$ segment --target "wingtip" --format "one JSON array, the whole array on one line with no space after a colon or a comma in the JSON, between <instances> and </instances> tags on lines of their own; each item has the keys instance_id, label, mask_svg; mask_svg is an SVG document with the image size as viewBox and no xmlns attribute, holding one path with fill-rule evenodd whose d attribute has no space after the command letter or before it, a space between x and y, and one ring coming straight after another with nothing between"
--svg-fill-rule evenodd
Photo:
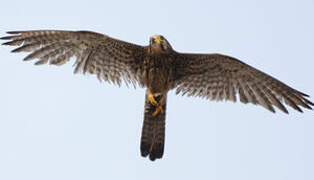
<instances>
[{"instance_id":1,"label":"wingtip","mask_svg":"<svg viewBox=\"0 0 314 180\"><path fill-rule=\"evenodd\" d=\"M6 40L10 39L11 36L3 36L5 37L0 37L1 40Z\"/></svg>"},{"instance_id":2,"label":"wingtip","mask_svg":"<svg viewBox=\"0 0 314 180\"><path fill-rule=\"evenodd\" d=\"M10 45L12 41L7 41L9 42L5 42L0 45Z\"/></svg>"},{"instance_id":3,"label":"wingtip","mask_svg":"<svg viewBox=\"0 0 314 180\"><path fill-rule=\"evenodd\" d=\"M303 113L303 110L302 109L298 107L298 109L297 110L301 113Z\"/></svg>"},{"instance_id":4,"label":"wingtip","mask_svg":"<svg viewBox=\"0 0 314 180\"><path fill-rule=\"evenodd\" d=\"M12 36L8 36L0 37L1 40L13 40L21 36L19 35L10 35Z\"/></svg>"},{"instance_id":5,"label":"wingtip","mask_svg":"<svg viewBox=\"0 0 314 180\"><path fill-rule=\"evenodd\" d=\"M33 58L29 56L25 56L27 57L23 58L23 61L29 61L33 59Z\"/></svg>"},{"instance_id":6,"label":"wingtip","mask_svg":"<svg viewBox=\"0 0 314 180\"><path fill-rule=\"evenodd\" d=\"M298 93L305 97L311 97L309 95L302 92L298 91Z\"/></svg>"},{"instance_id":7,"label":"wingtip","mask_svg":"<svg viewBox=\"0 0 314 180\"><path fill-rule=\"evenodd\" d=\"M289 113L287 109L281 109L283 113L284 112L285 114L289 114Z\"/></svg>"},{"instance_id":8,"label":"wingtip","mask_svg":"<svg viewBox=\"0 0 314 180\"><path fill-rule=\"evenodd\" d=\"M277 112L272 108L273 109L268 109L270 112L275 113Z\"/></svg>"},{"instance_id":9,"label":"wingtip","mask_svg":"<svg viewBox=\"0 0 314 180\"><path fill-rule=\"evenodd\" d=\"M19 34L23 32L21 31L8 31L5 33L10 34Z\"/></svg>"},{"instance_id":10,"label":"wingtip","mask_svg":"<svg viewBox=\"0 0 314 180\"><path fill-rule=\"evenodd\" d=\"M314 106L314 103L306 99L303 99L307 102L305 103L312 105L310 106Z\"/></svg>"},{"instance_id":11,"label":"wingtip","mask_svg":"<svg viewBox=\"0 0 314 180\"><path fill-rule=\"evenodd\" d=\"M21 47L17 48L16 48L12 50L11 49L11 53L15 53L20 52Z\"/></svg>"}]
</instances>

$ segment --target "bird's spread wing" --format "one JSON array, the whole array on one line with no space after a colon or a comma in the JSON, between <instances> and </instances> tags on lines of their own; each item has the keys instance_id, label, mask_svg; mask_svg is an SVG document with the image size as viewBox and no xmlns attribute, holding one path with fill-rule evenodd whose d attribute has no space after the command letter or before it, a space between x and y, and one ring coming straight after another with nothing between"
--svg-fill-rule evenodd
<instances>
[{"instance_id":1,"label":"bird's spread wing","mask_svg":"<svg viewBox=\"0 0 314 180\"><path fill-rule=\"evenodd\" d=\"M11 40L2 44L7 45L20 46L11 52L31 52L28 56L23 59L26 61L36 59L40 59L34 64L37 65L45 64L47 63L55 65L62 65L71 59L71 57L76 56L75 68L74 72L77 73L79 72L95 74L99 79L115 83L120 85L122 79L125 80L126 84L131 83L136 84L138 81L138 77L137 72L143 56L145 47L137 45L114 39L102 34L86 31L64 31L43 30L39 31L16 31L8 32L11 36L2 37L1 40Z\"/></svg>"},{"instance_id":2,"label":"bird's spread wing","mask_svg":"<svg viewBox=\"0 0 314 180\"><path fill-rule=\"evenodd\" d=\"M176 57L177 67L177 77L175 83L177 88L176 93L186 94L189 96L198 96L214 100L230 100L235 102L237 98L237 93L241 102L248 103L258 104L275 113L273 106L274 105L284 112L289 113L282 103L283 102L298 111L303 112L299 106L309 109L312 109L313 103L306 99L307 95L294 89L274 78L234 58L228 56L217 54L188 54L178 53Z\"/></svg>"}]
</instances>

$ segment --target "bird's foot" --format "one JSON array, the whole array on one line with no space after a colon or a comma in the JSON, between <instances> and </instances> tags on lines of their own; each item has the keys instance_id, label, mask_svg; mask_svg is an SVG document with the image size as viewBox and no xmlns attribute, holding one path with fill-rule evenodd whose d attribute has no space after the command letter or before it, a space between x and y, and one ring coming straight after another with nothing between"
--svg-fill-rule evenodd
<instances>
[{"instance_id":1,"label":"bird's foot","mask_svg":"<svg viewBox=\"0 0 314 180\"><path fill-rule=\"evenodd\" d=\"M158 102L155 100L154 96L150 91L148 94L148 98L151 104L155 106L158 106Z\"/></svg>"},{"instance_id":2,"label":"bird's foot","mask_svg":"<svg viewBox=\"0 0 314 180\"><path fill-rule=\"evenodd\" d=\"M159 101L161 102L159 103L155 100L154 95L150 92L149 91L148 96L149 102L156 107L156 108L153 114L151 115L156 116L160 113L164 113L164 111L161 104L162 104L163 100Z\"/></svg>"},{"instance_id":3,"label":"bird's foot","mask_svg":"<svg viewBox=\"0 0 314 180\"><path fill-rule=\"evenodd\" d=\"M156 116L160 113L162 113L163 115L164 111L161 105L157 105L159 106L156 106L156 110L155 111L152 115L155 117Z\"/></svg>"}]
</instances>

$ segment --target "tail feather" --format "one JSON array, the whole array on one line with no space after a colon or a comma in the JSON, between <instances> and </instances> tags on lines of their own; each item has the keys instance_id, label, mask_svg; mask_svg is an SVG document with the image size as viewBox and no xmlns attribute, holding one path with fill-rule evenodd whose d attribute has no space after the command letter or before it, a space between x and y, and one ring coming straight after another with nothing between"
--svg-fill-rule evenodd
<instances>
[{"instance_id":1,"label":"tail feather","mask_svg":"<svg viewBox=\"0 0 314 180\"><path fill-rule=\"evenodd\" d=\"M163 113L159 113L155 116L152 116L156 109L156 106L152 105L149 101L146 93L144 120L142 130L141 145L140 150L141 148L141 154L144 158L145 157L149 156L149 159L153 161L156 159L162 158L164 150L165 128L166 103L164 103L163 108ZM159 96L155 96L155 100L159 103L160 100L162 95L157 95ZM165 101L166 102L166 98Z\"/></svg>"}]
</instances>

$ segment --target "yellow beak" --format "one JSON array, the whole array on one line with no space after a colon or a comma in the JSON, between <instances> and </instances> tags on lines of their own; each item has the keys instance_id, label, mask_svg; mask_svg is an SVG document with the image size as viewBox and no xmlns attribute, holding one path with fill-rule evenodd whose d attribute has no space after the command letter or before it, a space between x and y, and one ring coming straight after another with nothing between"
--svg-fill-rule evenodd
<instances>
[{"instance_id":1,"label":"yellow beak","mask_svg":"<svg viewBox=\"0 0 314 180\"><path fill-rule=\"evenodd\" d=\"M160 35L154 35L153 38L159 43L165 40L163 40L163 38L162 40Z\"/></svg>"}]
</instances>

